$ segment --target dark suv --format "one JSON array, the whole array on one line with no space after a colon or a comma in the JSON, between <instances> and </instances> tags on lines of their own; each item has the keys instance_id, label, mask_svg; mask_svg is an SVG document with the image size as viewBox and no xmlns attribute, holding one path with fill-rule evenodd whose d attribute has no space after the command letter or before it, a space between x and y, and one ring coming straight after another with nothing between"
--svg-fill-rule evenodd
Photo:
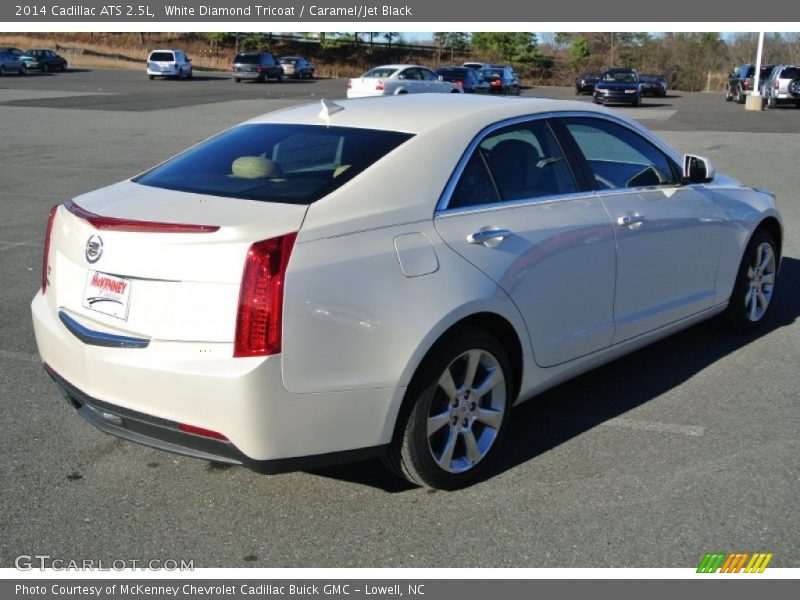
<instances>
[{"instance_id":1,"label":"dark suv","mask_svg":"<svg viewBox=\"0 0 800 600\"><path fill-rule=\"evenodd\" d=\"M575 79L575 91L576 95L580 95L584 93L592 94L597 83L600 77L599 73L588 72L578 75Z\"/></svg>"},{"instance_id":2,"label":"dark suv","mask_svg":"<svg viewBox=\"0 0 800 600\"><path fill-rule=\"evenodd\" d=\"M726 101L730 101L735 100L739 104L745 104L746 96L753 92L754 79L756 66L752 64L747 64L738 67L733 70L729 76L728 82L725 94ZM761 84L769 77L774 65L762 65L759 80Z\"/></svg>"},{"instance_id":3,"label":"dark suv","mask_svg":"<svg viewBox=\"0 0 800 600\"><path fill-rule=\"evenodd\" d=\"M231 75L234 81L238 84L243 79L251 79L260 82L264 82L268 79L274 79L279 82L283 82L284 72L282 65L277 62L272 54L267 52L245 52L236 55L231 66Z\"/></svg>"}]
</instances>

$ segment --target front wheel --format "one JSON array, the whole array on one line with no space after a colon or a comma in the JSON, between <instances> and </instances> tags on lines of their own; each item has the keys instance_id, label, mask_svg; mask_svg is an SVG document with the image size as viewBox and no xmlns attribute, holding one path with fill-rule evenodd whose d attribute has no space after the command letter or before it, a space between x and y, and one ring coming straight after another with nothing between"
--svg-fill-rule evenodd
<instances>
[{"instance_id":1,"label":"front wheel","mask_svg":"<svg viewBox=\"0 0 800 600\"><path fill-rule=\"evenodd\" d=\"M41 70L42 72L47 73L49 72L49 67L47 64L43 64L42 66L41 64Z\"/></svg>"},{"instance_id":2,"label":"front wheel","mask_svg":"<svg viewBox=\"0 0 800 600\"><path fill-rule=\"evenodd\" d=\"M19 75L22 76L26 75L27 73L27 67L24 63L20 68L19 71Z\"/></svg>"},{"instance_id":3,"label":"front wheel","mask_svg":"<svg viewBox=\"0 0 800 600\"><path fill-rule=\"evenodd\" d=\"M61 62L60 69L63 73L64 72L67 70L67 62L63 62L62 64Z\"/></svg>"},{"instance_id":4,"label":"front wheel","mask_svg":"<svg viewBox=\"0 0 800 600\"><path fill-rule=\"evenodd\" d=\"M407 391L406 410L401 412L394 440L385 460L390 468L410 481L419 485L448 490L456 489L473 483L489 463L508 427L509 413L514 399L510 362L503 347L494 337L475 327L466 327L452 334L429 354L419 369Z\"/></svg>"},{"instance_id":5,"label":"front wheel","mask_svg":"<svg viewBox=\"0 0 800 600\"><path fill-rule=\"evenodd\" d=\"M728 327L738 332L748 332L760 326L765 319L772 301L776 280L779 254L775 240L764 229L758 229L754 233L744 253L727 309L723 315Z\"/></svg>"},{"instance_id":6,"label":"front wheel","mask_svg":"<svg viewBox=\"0 0 800 600\"><path fill-rule=\"evenodd\" d=\"M737 104L744 104L746 99L746 97L741 88L742 87L738 87L736 93L735 99Z\"/></svg>"},{"instance_id":7,"label":"front wheel","mask_svg":"<svg viewBox=\"0 0 800 600\"><path fill-rule=\"evenodd\" d=\"M775 109L776 107L776 101L774 96L770 95L767 99L766 104L767 108L771 109Z\"/></svg>"},{"instance_id":8,"label":"front wheel","mask_svg":"<svg viewBox=\"0 0 800 600\"><path fill-rule=\"evenodd\" d=\"M149 79L152 80L154 80L155 76L153 75L149 75Z\"/></svg>"}]
</instances>

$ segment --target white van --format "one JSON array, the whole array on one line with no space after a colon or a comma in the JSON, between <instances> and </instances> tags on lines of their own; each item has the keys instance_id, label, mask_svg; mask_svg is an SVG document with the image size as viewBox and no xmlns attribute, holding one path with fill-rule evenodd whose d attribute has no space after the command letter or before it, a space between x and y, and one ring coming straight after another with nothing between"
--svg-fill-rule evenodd
<instances>
[{"instance_id":1,"label":"white van","mask_svg":"<svg viewBox=\"0 0 800 600\"><path fill-rule=\"evenodd\" d=\"M179 50L164 49L151 51L147 61L147 74L151 80L157 77L174 77L179 79L192 78L192 69L191 60L187 58L185 52Z\"/></svg>"}]
</instances>

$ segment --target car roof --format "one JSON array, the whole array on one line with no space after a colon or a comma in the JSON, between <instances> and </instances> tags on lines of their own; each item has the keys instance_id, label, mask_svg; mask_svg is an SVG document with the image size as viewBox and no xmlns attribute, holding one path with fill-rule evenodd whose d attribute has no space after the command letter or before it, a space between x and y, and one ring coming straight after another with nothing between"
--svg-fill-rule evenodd
<instances>
[{"instance_id":1,"label":"car roof","mask_svg":"<svg viewBox=\"0 0 800 600\"><path fill-rule=\"evenodd\" d=\"M381 68L390 68L401 69L413 67L416 68L422 68L429 69L421 65L411 64L388 64L386 65L381 65L367 69L370 70Z\"/></svg>"},{"instance_id":2,"label":"car roof","mask_svg":"<svg viewBox=\"0 0 800 600\"><path fill-rule=\"evenodd\" d=\"M330 125L337 126L399 131L421 134L432 131L444 125L459 121L479 129L492 123L520 116L566 111L596 112L602 114L616 114L605 108L584 102L538 98L506 98L478 95L459 95L439 93L427 94L406 95L334 101L345 109L330 116ZM266 114L251 120L247 123L268 123L325 125L320 116L320 103L313 103L288 108Z\"/></svg>"},{"instance_id":3,"label":"car roof","mask_svg":"<svg viewBox=\"0 0 800 600\"><path fill-rule=\"evenodd\" d=\"M151 54L155 52L174 52L179 51L181 50L166 48L162 49L155 49L151 51Z\"/></svg>"}]
</instances>

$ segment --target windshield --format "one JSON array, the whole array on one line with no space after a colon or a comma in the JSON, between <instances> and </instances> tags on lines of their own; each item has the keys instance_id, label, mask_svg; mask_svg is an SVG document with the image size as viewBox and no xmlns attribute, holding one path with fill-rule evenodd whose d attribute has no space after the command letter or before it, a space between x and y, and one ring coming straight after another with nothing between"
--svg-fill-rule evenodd
<instances>
[{"instance_id":1,"label":"windshield","mask_svg":"<svg viewBox=\"0 0 800 600\"><path fill-rule=\"evenodd\" d=\"M166 189L234 198L297 204L309 204L325 196L359 174L389 152L410 138L412 134L379 130L309 125L273 124L248 124L235 127L134 179L137 183Z\"/></svg>"},{"instance_id":2,"label":"windshield","mask_svg":"<svg viewBox=\"0 0 800 600\"><path fill-rule=\"evenodd\" d=\"M603 74L602 80L605 82L632 83L638 82L636 73L631 71L608 71Z\"/></svg>"}]
</instances>

